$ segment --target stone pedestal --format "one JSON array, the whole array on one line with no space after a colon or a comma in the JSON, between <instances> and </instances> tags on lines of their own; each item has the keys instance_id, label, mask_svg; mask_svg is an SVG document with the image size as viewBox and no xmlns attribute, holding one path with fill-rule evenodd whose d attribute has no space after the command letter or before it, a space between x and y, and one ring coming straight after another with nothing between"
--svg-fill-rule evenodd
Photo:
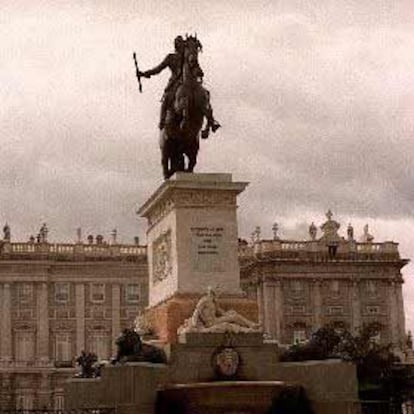
<instances>
[{"instance_id":1,"label":"stone pedestal","mask_svg":"<svg viewBox=\"0 0 414 414\"><path fill-rule=\"evenodd\" d=\"M245 299L240 288L240 278L238 252L237 205L237 195L245 189L247 182L233 182L230 174L208 174L176 173L173 177L163 183L137 212L148 220L147 236L149 271L149 305L146 314L152 328L162 341L169 342L176 340L176 330L191 314L198 299L211 286L218 289L220 293L220 302L248 317L257 320L257 303Z\"/></svg>"},{"instance_id":2,"label":"stone pedestal","mask_svg":"<svg viewBox=\"0 0 414 414\"><path fill-rule=\"evenodd\" d=\"M225 347L233 348L240 356L240 365L233 379L244 381L275 380L274 374L279 358L279 350L276 344L264 344L262 333L242 333L238 334L216 333L187 333L180 336L179 342L165 348L169 359L170 370L169 383L194 383L218 380L214 366L214 356L218 349Z\"/></svg>"},{"instance_id":3,"label":"stone pedestal","mask_svg":"<svg viewBox=\"0 0 414 414\"><path fill-rule=\"evenodd\" d=\"M176 173L171 179L164 182L140 209L138 213L148 220L147 238L150 281L149 306L154 306L177 293L194 294L204 293L208 286L220 285L220 292L227 294L240 294L240 286L238 252L238 235L236 213L236 196L243 191L247 184L242 182L232 182L231 174L204 174Z\"/></svg>"}]
</instances>

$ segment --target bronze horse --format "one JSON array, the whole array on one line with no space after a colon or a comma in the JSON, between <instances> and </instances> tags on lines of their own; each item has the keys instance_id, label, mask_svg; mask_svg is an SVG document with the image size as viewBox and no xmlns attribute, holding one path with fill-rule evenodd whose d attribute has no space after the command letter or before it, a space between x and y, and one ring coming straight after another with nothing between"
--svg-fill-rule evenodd
<instances>
[{"instance_id":1,"label":"bronze horse","mask_svg":"<svg viewBox=\"0 0 414 414\"><path fill-rule=\"evenodd\" d=\"M168 109L166 118L165 127L161 130L160 139L160 146L162 157L163 174L165 179L171 177L175 172L180 171L192 172L196 164L199 147L199 139L200 131L203 125L203 120L211 110L208 91L201 85L203 73L198 63L198 54L202 49L202 45L196 37L190 36L185 38L185 44L182 74L182 80L175 93L175 98L172 107ZM203 133L203 139L208 133L208 129L206 134Z\"/></svg>"}]
</instances>

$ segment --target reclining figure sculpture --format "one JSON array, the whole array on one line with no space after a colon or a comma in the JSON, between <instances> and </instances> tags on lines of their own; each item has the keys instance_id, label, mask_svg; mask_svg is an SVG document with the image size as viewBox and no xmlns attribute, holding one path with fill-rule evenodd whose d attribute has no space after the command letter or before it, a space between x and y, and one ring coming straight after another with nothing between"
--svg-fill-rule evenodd
<instances>
[{"instance_id":1,"label":"reclining figure sculpture","mask_svg":"<svg viewBox=\"0 0 414 414\"><path fill-rule=\"evenodd\" d=\"M184 323L177 331L178 335L191 332L222 333L253 333L262 332L262 328L260 324L251 321L239 314L233 310L225 311L217 304L217 294L213 288L209 286L207 293L198 302L191 318L187 319Z\"/></svg>"}]
</instances>

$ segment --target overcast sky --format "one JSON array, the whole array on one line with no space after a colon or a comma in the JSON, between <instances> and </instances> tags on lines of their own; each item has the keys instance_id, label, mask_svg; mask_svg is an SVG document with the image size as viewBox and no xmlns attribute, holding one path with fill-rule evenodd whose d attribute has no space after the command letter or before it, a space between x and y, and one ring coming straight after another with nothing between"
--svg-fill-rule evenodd
<instances>
[{"instance_id":1,"label":"overcast sky","mask_svg":"<svg viewBox=\"0 0 414 414\"><path fill-rule=\"evenodd\" d=\"M231 172L234 179L251 182L245 193L240 197L239 222L241 236L248 238L255 226L261 226L263 237L271 237L272 222L279 222L282 237L306 239L309 223L322 224L330 207L344 232L351 221L359 237L363 226L367 222L376 241L398 240L403 257L414 258L414 162L414 115L414 4L412 0L218 1L4 1L0 0L0 140L1 144L0 221L10 223L14 240L24 241L37 232L43 220L49 224L51 241L73 241L77 227L82 227L84 235L101 233L108 238L112 229L117 227L120 240L128 242L137 234L145 241L145 222L137 217L134 210L162 183L157 131L159 100L170 73L143 80L143 93L139 95L131 53L135 51L143 71L159 63L172 49L175 35L196 32L205 47L200 59L216 115L223 127L201 146L196 172ZM406 266L404 273L407 282L404 287L409 326L414 328L414 267Z\"/></svg>"}]
</instances>

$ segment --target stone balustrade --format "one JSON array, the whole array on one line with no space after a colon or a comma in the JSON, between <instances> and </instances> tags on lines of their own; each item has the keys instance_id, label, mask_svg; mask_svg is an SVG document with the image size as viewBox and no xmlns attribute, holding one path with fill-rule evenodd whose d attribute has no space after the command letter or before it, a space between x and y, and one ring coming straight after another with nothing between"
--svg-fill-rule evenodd
<instances>
[{"instance_id":1,"label":"stone balustrade","mask_svg":"<svg viewBox=\"0 0 414 414\"><path fill-rule=\"evenodd\" d=\"M240 245L239 250L239 256L241 259L252 258L270 257L284 259L295 258L299 259L324 260L329 258L335 260L399 260L398 243L388 241L381 243L375 243L350 241L342 240L333 244L334 250L329 251L329 243L320 240L310 241L270 240L260 240L251 245Z\"/></svg>"},{"instance_id":2,"label":"stone balustrade","mask_svg":"<svg viewBox=\"0 0 414 414\"><path fill-rule=\"evenodd\" d=\"M113 259L127 257L146 257L147 253L147 247L138 245L114 244L86 244L78 243L74 244L68 243L43 243L21 242L3 242L0 252L0 259L19 258L30 258L34 259L39 257L56 258L64 258L68 260L72 258L77 260L82 257L107 258Z\"/></svg>"},{"instance_id":3,"label":"stone balustrade","mask_svg":"<svg viewBox=\"0 0 414 414\"><path fill-rule=\"evenodd\" d=\"M116 244L49 243L15 242L11 243L5 242L0 252L0 259L11 258L33 258L44 256L49 258L58 257L69 259L85 257L104 258L141 257L147 257L147 247L138 245ZM320 241L267 240L266 240L260 240L251 245L243 244L239 245L239 259L268 256L286 258L304 258L322 259L329 256L327 243ZM368 258L372 260L392 260L399 259L398 243L388 241L381 243L365 243L345 240L337 243L335 255L331 255L331 258L342 260L360 260Z\"/></svg>"}]
</instances>

